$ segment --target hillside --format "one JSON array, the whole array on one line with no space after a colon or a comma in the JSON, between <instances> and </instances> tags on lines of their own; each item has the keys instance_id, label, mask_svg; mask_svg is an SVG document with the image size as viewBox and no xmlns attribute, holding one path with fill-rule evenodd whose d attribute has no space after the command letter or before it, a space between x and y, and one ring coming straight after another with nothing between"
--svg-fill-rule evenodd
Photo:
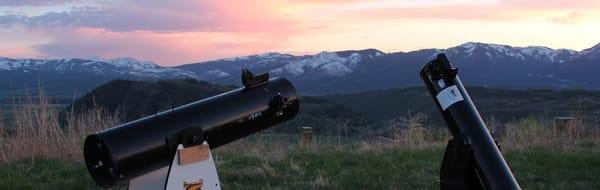
<instances>
[{"instance_id":1,"label":"hillside","mask_svg":"<svg viewBox=\"0 0 600 190\"><path fill-rule=\"evenodd\" d=\"M323 96L304 96L300 98L301 108L299 113L295 119L272 129L276 132L291 133L299 132L301 126L312 126L318 134L338 134L340 125L344 127L343 132L354 135L365 135L387 133L386 129L389 121L406 117L410 114L423 113L432 126L443 126L441 116L435 107L432 99L424 88L415 87L411 88L370 91L366 92ZM77 100L74 105L64 109L63 114L73 108L74 113L81 113L96 106L103 107L112 113L118 111L124 117L122 121L128 121L191 102L215 95L234 88L229 86L222 86L189 79L191 80L172 80L153 82L118 80L105 84L83 97ZM468 87L468 91L485 120L496 122L500 124L531 117L548 120L558 116L574 116L584 119L589 122L598 122L600 113L600 92L576 90L510 90L479 87Z\"/></svg>"},{"instance_id":2,"label":"hillside","mask_svg":"<svg viewBox=\"0 0 600 190\"><path fill-rule=\"evenodd\" d=\"M466 87L477 108L485 119L494 119L500 122L506 122L531 116L539 118L543 117L550 119L556 116L585 116L585 118L595 121L600 113L600 92L593 91L573 90L512 90L477 87ZM387 120L407 114L407 112L420 113L425 113L432 119L441 121L441 116L435 106L433 100L424 88L415 87L413 88L382 90L348 94L332 95L320 97L331 102L342 105L365 116L368 120L378 121Z\"/></svg>"},{"instance_id":3,"label":"hillside","mask_svg":"<svg viewBox=\"0 0 600 190\"><path fill-rule=\"evenodd\" d=\"M67 112L72 111L77 114L96 107L101 107L112 113L118 112L124 121L132 120L144 116L156 113L163 110L175 107L227 91L235 87L215 85L206 82L189 79L182 79L180 80L168 80L151 82L145 81L115 80L100 86L84 96L78 99L71 105L67 107L62 111L61 116Z\"/></svg>"},{"instance_id":4,"label":"hillside","mask_svg":"<svg viewBox=\"0 0 600 190\"><path fill-rule=\"evenodd\" d=\"M225 86L217 85L191 79L184 80L168 80L151 82L147 81L115 80L100 86L84 96L76 100L73 104L68 106L61 111L61 118L64 118L66 113L71 112L78 114L88 111L94 108L102 107L110 113L118 113L122 117L122 121L129 121L175 107L216 95L235 88L232 86ZM314 97L301 97L301 110L296 119L292 121L285 123L273 129L278 132L297 132L300 126L306 125L311 126L324 126L315 128L316 132L330 133L334 133L335 131L326 127L335 125L339 121L349 122L348 124L364 130L366 122L361 115L345 107Z\"/></svg>"}]
</instances>

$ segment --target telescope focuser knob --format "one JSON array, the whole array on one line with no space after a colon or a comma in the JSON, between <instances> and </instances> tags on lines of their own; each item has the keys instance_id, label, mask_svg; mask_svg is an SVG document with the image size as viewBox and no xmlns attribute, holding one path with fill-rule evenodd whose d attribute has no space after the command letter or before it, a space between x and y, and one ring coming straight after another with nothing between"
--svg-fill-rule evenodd
<instances>
[{"instance_id":1,"label":"telescope focuser knob","mask_svg":"<svg viewBox=\"0 0 600 190\"><path fill-rule=\"evenodd\" d=\"M193 128L189 128L181 132L181 144L185 147L187 147L201 144L206 140L204 134L203 129L199 127L195 127Z\"/></svg>"},{"instance_id":2,"label":"telescope focuser knob","mask_svg":"<svg viewBox=\"0 0 600 190\"><path fill-rule=\"evenodd\" d=\"M273 106L276 110L276 116L280 116L283 115L283 109L287 108L290 103L289 98L290 97L283 96L279 93L273 98L272 103Z\"/></svg>"}]
</instances>

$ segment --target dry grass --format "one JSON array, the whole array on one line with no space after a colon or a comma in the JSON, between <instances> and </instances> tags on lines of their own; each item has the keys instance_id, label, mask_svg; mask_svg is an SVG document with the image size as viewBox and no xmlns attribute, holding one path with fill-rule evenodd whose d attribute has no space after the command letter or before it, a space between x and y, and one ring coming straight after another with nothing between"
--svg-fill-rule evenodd
<instances>
[{"instance_id":1,"label":"dry grass","mask_svg":"<svg viewBox=\"0 0 600 190\"><path fill-rule=\"evenodd\" d=\"M567 129L557 127L553 120L549 119L543 120L532 118L527 118L517 121L503 124L499 124L493 118L489 120L487 125L490 130L494 132L495 137L503 149L521 149L541 148L559 150L572 150L583 149L595 151L600 151L600 129L596 124L589 122L585 122L577 117ZM359 149L364 150L372 150L382 146L401 147L419 147L442 146L446 144L448 140L452 138L448 130L444 128L436 128L428 127L427 120L424 114L417 113L413 114L409 113L408 116L391 120L388 127L392 132L391 137L383 137L381 136L376 139L359 144Z\"/></svg>"},{"instance_id":2,"label":"dry grass","mask_svg":"<svg viewBox=\"0 0 600 190\"><path fill-rule=\"evenodd\" d=\"M421 113L412 113L408 112L407 116L391 120L389 123L391 131L391 137L379 137L379 143L385 145L391 146L412 147L422 147L437 146L446 142L450 137L450 136L446 129L434 128L428 127L427 116Z\"/></svg>"},{"instance_id":3,"label":"dry grass","mask_svg":"<svg viewBox=\"0 0 600 190\"><path fill-rule=\"evenodd\" d=\"M565 150L574 150L582 148L594 151L600 151L600 140L599 142L600 132L594 124L587 124L578 119L574 121L569 131L556 126L552 121L542 121L531 118L527 118L516 122L505 124L504 128L498 137L500 144L504 147L511 149L547 148Z\"/></svg>"},{"instance_id":4,"label":"dry grass","mask_svg":"<svg viewBox=\"0 0 600 190\"><path fill-rule=\"evenodd\" d=\"M111 127L118 123L118 118L99 108L76 116L71 113L67 115L66 121L61 126L56 109L51 108L46 98L40 96L36 102L28 100L23 103L14 103L12 129L6 132L5 127L0 127L0 148L2 149L0 157L0 161L7 163L14 161L39 157L75 161L79 161L83 160L82 153L82 146L84 138L89 134L104 129Z\"/></svg>"}]
</instances>

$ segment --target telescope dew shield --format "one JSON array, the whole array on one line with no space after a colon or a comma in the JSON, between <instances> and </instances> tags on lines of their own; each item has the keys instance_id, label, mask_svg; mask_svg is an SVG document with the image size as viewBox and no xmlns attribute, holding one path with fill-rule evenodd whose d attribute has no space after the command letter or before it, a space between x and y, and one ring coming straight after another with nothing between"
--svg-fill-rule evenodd
<instances>
[{"instance_id":1,"label":"telescope dew shield","mask_svg":"<svg viewBox=\"0 0 600 190\"><path fill-rule=\"evenodd\" d=\"M488 130L479 113L468 94L457 74L457 69L452 67L444 54L439 54L436 59L426 64L421 71L420 75L442 114L454 138L455 142L459 142L463 143L469 147L474 159L475 170L471 172L476 172L486 189L499 189L503 190L514 189L520 189L518 184L494 140Z\"/></svg>"},{"instance_id":2,"label":"telescope dew shield","mask_svg":"<svg viewBox=\"0 0 600 190\"><path fill-rule=\"evenodd\" d=\"M117 181L131 179L149 172L169 165L178 144L199 144L206 140L212 150L213 149L293 118L299 112L299 103L295 88L288 80L281 78L269 79L266 74L255 77L245 69L243 75L245 87L237 89L153 115L119 125L115 127L87 136L84 145L84 154L86 165L92 177L99 186L109 188Z\"/></svg>"}]
</instances>

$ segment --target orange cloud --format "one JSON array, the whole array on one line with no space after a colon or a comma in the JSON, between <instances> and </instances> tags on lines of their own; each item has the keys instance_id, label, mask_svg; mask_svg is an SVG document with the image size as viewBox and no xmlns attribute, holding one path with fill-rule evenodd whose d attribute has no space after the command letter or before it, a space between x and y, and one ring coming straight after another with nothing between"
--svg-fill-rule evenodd
<instances>
[{"instance_id":1,"label":"orange cloud","mask_svg":"<svg viewBox=\"0 0 600 190\"><path fill-rule=\"evenodd\" d=\"M549 18L550 21L561 24L573 24L578 23L583 21L585 17L577 12L572 12L568 14L568 15L560 17L555 17Z\"/></svg>"},{"instance_id":2,"label":"orange cloud","mask_svg":"<svg viewBox=\"0 0 600 190\"><path fill-rule=\"evenodd\" d=\"M0 52L2 52L2 54L0 57L23 58L30 58L33 56L39 56L39 53L33 49L26 47L13 46L11 47L0 47Z\"/></svg>"},{"instance_id":3,"label":"orange cloud","mask_svg":"<svg viewBox=\"0 0 600 190\"><path fill-rule=\"evenodd\" d=\"M508 20L517 18L514 12L504 10L500 10L496 7L490 6L464 6L454 5L452 6L422 7L410 8L385 8L373 10L367 10L355 15L372 18L389 19L440 19L473 20Z\"/></svg>"},{"instance_id":4,"label":"orange cloud","mask_svg":"<svg viewBox=\"0 0 600 190\"><path fill-rule=\"evenodd\" d=\"M533 10L548 9L558 9L563 10L568 9L596 9L600 8L600 2L593 0L567 0L569 1L561 0L504 0L500 1L503 6L513 7L513 8Z\"/></svg>"}]
</instances>

